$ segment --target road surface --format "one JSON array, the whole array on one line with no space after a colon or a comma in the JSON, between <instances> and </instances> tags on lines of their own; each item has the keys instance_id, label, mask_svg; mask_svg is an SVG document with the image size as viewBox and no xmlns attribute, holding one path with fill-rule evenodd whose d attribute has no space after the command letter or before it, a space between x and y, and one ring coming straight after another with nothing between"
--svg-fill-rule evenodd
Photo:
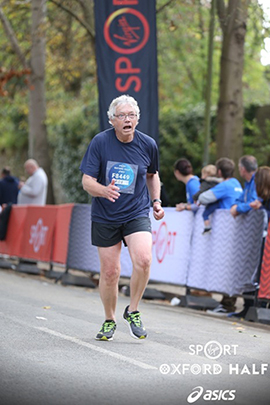
<instances>
[{"instance_id":1,"label":"road surface","mask_svg":"<svg viewBox=\"0 0 270 405\"><path fill-rule=\"evenodd\" d=\"M70 286L66 287L41 277L35 277L8 270L0 270L0 405L106 405L117 404L144 405L220 404L247 405L252 404L261 405L270 403L270 326L214 317L203 312L144 300L140 307L143 321L149 333L148 339L141 341L133 339L122 319L122 313L130 299L120 294L117 310L117 328L114 340L110 342L97 342L94 338L103 321L103 311L97 290Z\"/></svg>"}]
</instances>

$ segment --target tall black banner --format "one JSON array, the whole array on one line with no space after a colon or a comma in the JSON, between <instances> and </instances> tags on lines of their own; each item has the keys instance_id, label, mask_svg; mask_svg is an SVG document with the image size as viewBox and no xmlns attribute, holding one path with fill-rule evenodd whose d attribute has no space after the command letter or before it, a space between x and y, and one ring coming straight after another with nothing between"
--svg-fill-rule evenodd
<instances>
[{"instance_id":1,"label":"tall black banner","mask_svg":"<svg viewBox=\"0 0 270 405\"><path fill-rule=\"evenodd\" d=\"M109 127L107 112L110 102L116 97L122 94L129 94L137 100L141 113L138 129L154 138L158 143L158 104L157 71L156 30L156 7L155 0L95 0L96 51L97 59L99 98L100 129L103 130Z\"/></svg>"}]
</instances>

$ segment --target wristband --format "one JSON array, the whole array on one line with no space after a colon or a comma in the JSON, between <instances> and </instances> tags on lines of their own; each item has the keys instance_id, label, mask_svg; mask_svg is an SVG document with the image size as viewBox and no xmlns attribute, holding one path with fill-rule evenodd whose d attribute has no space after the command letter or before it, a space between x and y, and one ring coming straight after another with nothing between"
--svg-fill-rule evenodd
<instances>
[{"instance_id":1,"label":"wristband","mask_svg":"<svg viewBox=\"0 0 270 405\"><path fill-rule=\"evenodd\" d=\"M154 199L153 201L152 199L152 203L153 205L156 201L157 202L161 204L163 202L159 199Z\"/></svg>"}]
</instances>

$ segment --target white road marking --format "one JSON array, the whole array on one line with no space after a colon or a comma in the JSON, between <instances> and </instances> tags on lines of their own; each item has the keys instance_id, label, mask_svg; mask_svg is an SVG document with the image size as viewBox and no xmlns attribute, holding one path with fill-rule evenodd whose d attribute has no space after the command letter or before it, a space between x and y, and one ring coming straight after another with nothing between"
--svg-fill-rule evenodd
<instances>
[{"instance_id":1,"label":"white road marking","mask_svg":"<svg viewBox=\"0 0 270 405\"><path fill-rule=\"evenodd\" d=\"M158 368L142 362L136 360L120 354L114 352L89 343L83 341L77 338L66 335L45 327L36 327L34 328L43 332L47 333L60 338L74 343L78 345L86 347L90 349L112 357L125 362L139 367L144 369L153 370L157 370Z\"/></svg>"}]
</instances>

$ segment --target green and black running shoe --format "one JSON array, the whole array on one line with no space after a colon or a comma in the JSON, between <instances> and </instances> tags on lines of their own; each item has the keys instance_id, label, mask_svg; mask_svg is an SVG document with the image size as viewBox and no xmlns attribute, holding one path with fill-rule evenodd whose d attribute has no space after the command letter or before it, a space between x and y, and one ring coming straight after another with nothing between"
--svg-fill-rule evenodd
<instances>
[{"instance_id":1,"label":"green and black running shoe","mask_svg":"<svg viewBox=\"0 0 270 405\"><path fill-rule=\"evenodd\" d=\"M147 337L147 333L145 328L141 320L141 315L139 311L128 312L128 307L130 306L127 306L125 310L123 315L124 321L128 324L130 331L131 336L135 338L136 339L144 339Z\"/></svg>"},{"instance_id":2,"label":"green and black running shoe","mask_svg":"<svg viewBox=\"0 0 270 405\"><path fill-rule=\"evenodd\" d=\"M112 320L105 320L105 321L102 325L102 326L95 339L97 340L108 341L113 340L113 336L116 329L116 323Z\"/></svg>"}]
</instances>

